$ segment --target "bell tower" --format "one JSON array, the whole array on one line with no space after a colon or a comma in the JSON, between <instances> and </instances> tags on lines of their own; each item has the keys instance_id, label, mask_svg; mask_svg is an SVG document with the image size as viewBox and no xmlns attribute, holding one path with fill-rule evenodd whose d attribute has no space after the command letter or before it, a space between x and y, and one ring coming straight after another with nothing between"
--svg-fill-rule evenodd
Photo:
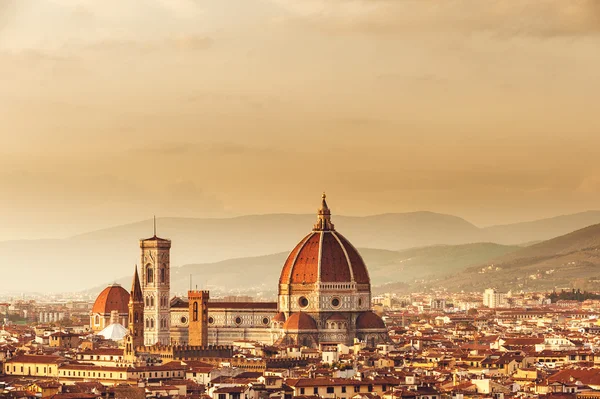
<instances>
[{"instance_id":1,"label":"bell tower","mask_svg":"<svg viewBox=\"0 0 600 399\"><path fill-rule=\"evenodd\" d=\"M139 278L137 265L136 265L130 294L130 298L128 306L129 314L128 326L129 332L132 338L132 343L133 349L144 345L144 299Z\"/></svg>"},{"instance_id":2,"label":"bell tower","mask_svg":"<svg viewBox=\"0 0 600 399\"><path fill-rule=\"evenodd\" d=\"M208 346L208 309L209 291L188 291L189 311L189 336L188 341L190 346Z\"/></svg>"},{"instance_id":3,"label":"bell tower","mask_svg":"<svg viewBox=\"0 0 600 399\"><path fill-rule=\"evenodd\" d=\"M151 346L156 344L165 345L170 345L170 256L171 240L156 237L156 220L154 220L154 235L150 238L140 240L140 257L142 268L142 289L144 309L143 315L144 319L144 345Z\"/></svg>"}]
</instances>

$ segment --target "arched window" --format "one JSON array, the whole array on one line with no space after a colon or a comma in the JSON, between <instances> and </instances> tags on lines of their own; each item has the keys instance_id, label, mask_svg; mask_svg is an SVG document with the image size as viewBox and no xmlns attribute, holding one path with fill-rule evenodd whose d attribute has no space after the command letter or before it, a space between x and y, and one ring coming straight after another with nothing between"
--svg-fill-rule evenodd
<instances>
[{"instance_id":1,"label":"arched window","mask_svg":"<svg viewBox=\"0 0 600 399\"><path fill-rule=\"evenodd\" d=\"M146 267L146 282L151 284L152 283L154 282L153 268L152 267L149 263Z\"/></svg>"},{"instance_id":2,"label":"arched window","mask_svg":"<svg viewBox=\"0 0 600 399\"><path fill-rule=\"evenodd\" d=\"M161 283L165 283L166 277L166 265L162 264L164 265L160 268L160 281Z\"/></svg>"},{"instance_id":3,"label":"arched window","mask_svg":"<svg viewBox=\"0 0 600 399\"><path fill-rule=\"evenodd\" d=\"M154 297L152 296L150 296L150 306L154 306Z\"/></svg>"},{"instance_id":4,"label":"arched window","mask_svg":"<svg viewBox=\"0 0 600 399\"><path fill-rule=\"evenodd\" d=\"M193 321L198 321L198 303L196 300L193 304Z\"/></svg>"},{"instance_id":5,"label":"arched window","mask_svg":"<svg viewBox=\"0 0 600 399\"><path fill-rule=\"evenodd\" d=\"M150 319L150 328L154 328L154 319Z\"/></svg>"},{"instance_id":6,"label":"arched window","mask_svg":"<svg viewBox=\"0 0 600 399\"><path fill-rule=\"evenodd\" d=\"M148 328L149 328L149 319L146 319L145 322L145 327Z\"/></svg>"},{"instance_id":7,"label":"arched window","mask_svg":"<svg viewBox=\"0 0 600 399\"><path fill-rule=\"evenodd\" d=\"M96 315L95 318L95 324L98 325L100 324L100 319L99 315Z\"/></svg>"}]
</instances>

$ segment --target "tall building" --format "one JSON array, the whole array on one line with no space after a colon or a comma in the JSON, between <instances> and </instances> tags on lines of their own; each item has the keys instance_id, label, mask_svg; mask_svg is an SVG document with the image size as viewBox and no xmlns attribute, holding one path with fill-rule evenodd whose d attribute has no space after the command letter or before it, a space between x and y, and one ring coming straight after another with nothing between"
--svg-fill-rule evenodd
<instances>
[{"instance_id":1,"label":"tall building","mask_svg":"<svg viewBox=\"0 0 600 399\"><path fill-rule=\"evenodd\" d=\"M483 305L489 308L505 307L507 303L506 298L506 294L497 292L497 289L489 288L484 291L483 296Z\"/></svg>"},{"instance_id":2,"label":"tall building","mask_svg":"<svg viewBox=\"0 0 600 399\"><path fill-rule=\"evenodd\" d=\"M377 343L389 341L386 327L382 319L371 311L371 291L370 280L366 265L356 248L343 236L336 231L331 220L331 213L324 193L317 217L317 221L312 230L291 252L284 265L279 280L278 308L280 313L277 318L278 322L285 321L280 331L279 343L284 344L292 344L308 346L316 346L321 342L335 342L351 344L356 337L373 346Z\"/></svg>"},{"instance_id":3,"label":"tall building","mask_svg":"<svg viewBox=\"0 0 600 399\"><path fill-rule=\"evenodd\" d=\"M144 302L144 345L149 346L157 344L164 345L170 344L170 255L171 241L157 237L155 232L154 236L148 239L140 240L140 247L141 251L140 260L142 267L142 287Z\"/></svg>"},{"instance_id":4,"label":"tall building","mask_svg":"<svg viewBox=\"0 0 600 399\"><path fill-rule=\"evenodd\" d=\"M209 291L188 291L189 311L189 325L188 329L189 339L188 344L192 346L204 346L208 345L208 309Z\"/></svg>"}]
</instances>

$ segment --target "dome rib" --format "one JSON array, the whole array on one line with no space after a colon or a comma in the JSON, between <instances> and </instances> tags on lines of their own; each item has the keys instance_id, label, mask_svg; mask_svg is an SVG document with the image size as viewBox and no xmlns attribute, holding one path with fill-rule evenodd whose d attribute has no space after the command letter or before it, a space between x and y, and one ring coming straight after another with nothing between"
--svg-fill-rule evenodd
<instances>
[{"instance_id":1,"label":"dome rib","mask_svg":"<svg viewBox=\"0 0 600 399\"><path fill-rule=\"evenodd\" d=\"M348 240L348 239L338 232L336 232L337 237L340 241L345 249L353 269L353 273L354 277L356 283L363 284L370 284L370 276L366 264L358 251Z\"/></svg>"},{"instance_id":2,"label":"dome rib","mask_svg":"<svg viewBox=\"0 0 600 399\"><path fill-rule=\"evenodd\" d=\"M332 232L332 234L338 242L344 253L347 261L348 268L351 278L351 282L355 282L354 276L353 267L351 260L345 247L340 240L335 232Z\"/></svg>"},{"instance_id":3,"label":"dome rib","mask_svg":"<svg viewBox=\"0 0 600 399\"><path fill-rule=\"evenodd\" d=\"M364 261L354 246L341 234L334 230L330 217L331 213L323 199L323 204L319 212L318 222L313 231L304 237L289 254L282 269L279 281L280 285L327 283L352 283L355 288L362 291L370 289L370 278Z\"/></svg>"},{"instance_id":4,"label":"dome rib","mask_svg":"<svg viewBox=\"0 0 600 399\"><path fill-rule=\"evenodd\" d=\"M317 275L317 282L320 283L322 279L322 272L321 274L322 266L322 252L323 248L324 232L320 230L319 235L320 233L319 246L318 256Z\"/></svg>"},{"instance_id":5,"label":"dome rib","mask_svg":"<svg viewBox=\"0 0 600 399\"><path fill-rule=\"evenodd\" d=\"M311 232L304 237L289 254L287 259L282 270L282 273L280 277L280 284L290 284L292 279L293 274L293 270L297 262L298 257L302 250L306 244L315 233L316 232Z\"/></svg>"}]
</instances>

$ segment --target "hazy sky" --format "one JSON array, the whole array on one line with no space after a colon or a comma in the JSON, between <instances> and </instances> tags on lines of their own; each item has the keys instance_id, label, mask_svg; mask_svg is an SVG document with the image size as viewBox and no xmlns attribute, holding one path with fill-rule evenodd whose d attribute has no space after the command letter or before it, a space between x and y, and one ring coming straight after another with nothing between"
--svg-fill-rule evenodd
<instances>
[{"instance_id":1,"label":"hazy sky","mask_svg":"<svg viewBox=\"0 0 600 399\"><path fill-rule=\"evenodd\" d=\"M60 236L150 217L155 213L161 216L221 216L275 212L308 213L316 209L321 191L327 190L334 212L351 215L426 210L457 214L479 225L518 221L600 207L600 0L0 0L0 239Z\"/></svg>"}]
</instances>

